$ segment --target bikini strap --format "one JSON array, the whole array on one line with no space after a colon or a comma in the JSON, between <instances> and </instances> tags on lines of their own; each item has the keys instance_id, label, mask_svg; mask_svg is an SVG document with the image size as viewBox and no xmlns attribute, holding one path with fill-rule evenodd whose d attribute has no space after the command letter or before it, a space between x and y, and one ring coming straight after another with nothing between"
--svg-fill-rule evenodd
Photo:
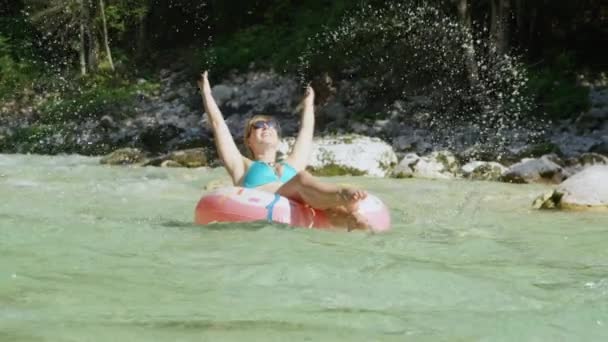
<instances>
[{"instance_id":1,"label":"bikini strap","mask_svg":"<svg viewBox=\"0 0 608 342\"><path fill-rule=\"evenodd\" d=\"M272 200L270 204L269 204L265 207L267 210L267 221L272 222L273 211L274 207L276 204L280 199L280 195L275 193L274 195L274 199Z\"/></svg>"}]
</instances>

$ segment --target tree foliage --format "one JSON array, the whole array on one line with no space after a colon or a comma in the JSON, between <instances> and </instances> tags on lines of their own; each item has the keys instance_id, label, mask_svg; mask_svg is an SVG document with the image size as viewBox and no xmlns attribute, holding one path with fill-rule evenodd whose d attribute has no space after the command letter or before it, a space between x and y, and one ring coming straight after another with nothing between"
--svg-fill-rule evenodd
<instances>
[{"instance_id":1,"label":"tree foliage","mask_svg":"<svg viewBox=\"0 0 608 342\"><path fill-rule=\"evenodd\" d=\"M192 68L211 66L219 73L235 68L247 68L252 61L261 66L273 66L278 70L293 70L301 54L312 43L310 37L336 27L343 16L359 6L379 7L397 1L407 1L413 6L429 4L442 9L445 14L461 18L471 29L475 37L493 37L498 53L513 51L521 55L541 80L534 86L541 91L552 91L543 79L559 77L566 82L572 82L572 76L562 77L545 70L558 68L557 61L565 52L574 64L595 68L606 68L605 57L597 51L608 38L608 3L603 0L483 0L477 1L465 0L254 0L59 0L0 0L0 57L4 89L18 88L33 70L31 61L60 67L67 71L105 72L104 61L116 54L116 64L122 74L146 67L157 68L166 67L176 54L186 52L192 57ZM20 36L12 23L27 25L26 17L31 24ZM25 58L26 52L36 51L36 56ZM107 32L103 31L103 13L106 17Z\"/></svg>"}]
</instances>

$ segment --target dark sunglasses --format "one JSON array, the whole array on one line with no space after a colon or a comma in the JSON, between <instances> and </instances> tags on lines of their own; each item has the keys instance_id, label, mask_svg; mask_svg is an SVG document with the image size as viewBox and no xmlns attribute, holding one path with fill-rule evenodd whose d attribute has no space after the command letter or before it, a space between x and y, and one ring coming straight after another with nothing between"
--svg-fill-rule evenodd
<instances>
[{"instance_id":1,"label":"dark sunglasses","mask_svg":"<svg viewBox=\"0 0 608 342\"><path fill-rule=\"evenodd\" d=\"M260 129L265 127L270 128L278 129L278 123L274 120L259 120L254 122L250 125L255 129Z\"/></svg>"}]
</instances>

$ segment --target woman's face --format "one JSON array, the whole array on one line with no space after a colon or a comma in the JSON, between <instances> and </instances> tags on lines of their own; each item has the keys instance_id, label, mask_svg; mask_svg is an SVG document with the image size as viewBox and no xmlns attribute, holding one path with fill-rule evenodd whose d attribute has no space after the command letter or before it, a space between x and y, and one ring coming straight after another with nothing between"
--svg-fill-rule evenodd
<instances>
[{"instance_id":1,"label":"woman's face","mask_svg":"<svg viewBox=\"0 0 608 342\"><path fill-rule=\"evenodd\" d=\"M275 148L278 144L279 140L278 135L278 123L273 119L258 119L250 122L250 128L249 135L247 140L249 148L253 150L254 152L259 150L261 148L266 148L271 147Z\"/></svg>"}]
</instances>

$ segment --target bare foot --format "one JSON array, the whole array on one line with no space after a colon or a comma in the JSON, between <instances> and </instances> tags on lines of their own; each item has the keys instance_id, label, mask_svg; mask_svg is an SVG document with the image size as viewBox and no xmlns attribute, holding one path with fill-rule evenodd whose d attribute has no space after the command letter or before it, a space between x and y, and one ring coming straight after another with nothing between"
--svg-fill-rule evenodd
<instances>
[{"instance_id":1,"label":"bare foot","mask_svg":"<svg viewBox=\"0 0 608 342\"><path fill-rule=\"evenodd\" d=\"M358 202L366 198L367 194L365 191L351 188L341 188L338 194L344 206L349 210L356 210L358 206Z\"/></svg>"},{"instance_id":2,"label":"bare foot","mask_svg":"<svg viewBox=\"0 0 608 342\"><path fill-rule=\"evenodd\" d=\"M358 211L359 202L367 197L367 193L364 191L351 188L342 188L339 192L340 199L343 201L343 206L335 208L336 213L344 218L349 231L356 229L369 229L370 227L369 223Z\"/></svg>"}]
</instances>

